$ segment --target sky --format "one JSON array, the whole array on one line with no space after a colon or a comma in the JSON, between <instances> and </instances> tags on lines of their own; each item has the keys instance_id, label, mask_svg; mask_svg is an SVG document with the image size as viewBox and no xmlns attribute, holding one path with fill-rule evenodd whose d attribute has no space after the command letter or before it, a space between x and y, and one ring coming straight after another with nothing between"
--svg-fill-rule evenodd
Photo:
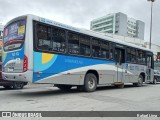
<instances>
[{"instance_id":1,"label":"sky","mask_svg":"<svg viewBox=\"0 0 160 120\"><path fill-rule=\"evenodd\" d=\"M69 25L80 28L90 29L90 21L93 19L109 14L109 13L122 12L128 15L128 17L134 18L145 22L145 41L149 41L150 37L150 13L151 3L146 0L0 0L0 23L4 24L8 22L10 20L18 16L26 14L32 14L36 15ZM153 43L160 44L160 0L156 0L153 4L153 22L152 41Z\"/></svg>"}]
</instances>

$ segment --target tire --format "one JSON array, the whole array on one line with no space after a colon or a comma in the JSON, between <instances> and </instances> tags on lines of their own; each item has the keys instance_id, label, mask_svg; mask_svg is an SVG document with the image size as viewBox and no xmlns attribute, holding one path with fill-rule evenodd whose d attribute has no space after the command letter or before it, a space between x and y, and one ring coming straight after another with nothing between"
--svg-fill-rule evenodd
<instances>
[{"instance_id":1,"label":"tire","mask_svg":"<svg viewBox=\"0 0 160 120\"><path fill-rule=\"evenodd\" d=\"M157 80L158 79L154 78L153 83L154 84L156 85L157 84Z\"/></svg>"},{"instance_id":2,"label":"tire","mask_svg":"<svg viewBox=\"0 0 160 120\"><path fill-rule=\"evenodd\" d=\"M133 83L133 86L137 87L141 87L143 84L143 76L141 74L138 79L138 83Z\"/></svg>"},{"instance_id":3,"label":"tire","mask_svg":"<svg viewBox=\"0 0 160 120\"><path fill-rule=\"evenodd\" d=\"M122 85L116 85L117 88L122 88L120 89L124 88L124 84L120 84Z\"/></svg>"},{"instance_id":4,"label":"tire","mask_svg":"<svg viewBox=\"0 0 160 120\"><path fill-rule=\"evenodd\" d=\"M96 90L97 86L97 78L94 74L90 73L88 73L85 78L84 83L84 91L87 92L94 92Z\"/></svg>"},{"instance_id":5,"label":"tire","mask_svg":"<svg viewBox=\"0 0 160 120\"><path fill-rule=\"evenodd\" d=\"M64 91L70 91L72 87L73 86L67 85L54 85L57 87L61 90Z\"/></svg>"},{"instance_id":6,"label":"tire","mask_svg":"<svg viewBox=\"0 0 160 120\"><path fill-rule=\"evenodd\" d=\"M12 84L11 87L13 89L23 89L24 85L24 82L13 82L13 86Z\"/></svg>"},{"instance_id":7,"label":"tire","mask_svg":"<svg viewBox=\"0 0 160 120\"><path fill-rule=\"evenodd\" d=\"M84 87L85 86L77 86L77 90L79 91L83 91Z\"/></svg>"},{"instance_id":8,"label":"tire","mask_svg":"<svg viewBox=\"0 0 160 120\"><path fill-rule=\"evenodd\" d=\"M2 86L6 89L11 89L11 86Z\"/></svg>"}]
</instances>

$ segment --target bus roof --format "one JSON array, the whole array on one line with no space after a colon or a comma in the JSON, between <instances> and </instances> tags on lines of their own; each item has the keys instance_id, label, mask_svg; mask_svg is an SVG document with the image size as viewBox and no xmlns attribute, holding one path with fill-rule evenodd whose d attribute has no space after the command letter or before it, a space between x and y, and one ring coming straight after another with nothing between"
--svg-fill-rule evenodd
<instances>
[{"instance_id":1,"label":"bus roof","mask_svg":"<svg viewBox=\"0 0 160 120\"><path fill-rule=\"evenodd\" d=\"M51 20L38 16L30 14L28 14L26 15L20 16L10 21L5 25L7 25L13 21L22 17L26 17L25 16L29 17L33 20L34 20L44 23L56 26L62 28L66 29L80 33L84 34L98 38L105 40L107 40L111 42L113 42L127 46L133 47L139 49L141 49L147 51L152 52L151 50L140 46L134 45L136 44L127 43L123 41L116 39L113 38L109 36L105 35L102 33L100 33L93 31L85 29L75 28L77 27L72 27L72 26L61 23Z\"/></svg>"}]
</instances>

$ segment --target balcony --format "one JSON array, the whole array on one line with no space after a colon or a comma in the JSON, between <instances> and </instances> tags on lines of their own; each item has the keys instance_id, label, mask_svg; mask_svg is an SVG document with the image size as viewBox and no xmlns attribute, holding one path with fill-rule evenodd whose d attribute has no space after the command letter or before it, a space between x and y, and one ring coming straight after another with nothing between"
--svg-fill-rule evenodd
<instances>
[{"instance_id":1,"label":"balcony","mask_svg":"<svg viewBox=\"0 0 160 120\"><path fill-rule=\"evenodd\" d=\"M92 27L93 26L104 23L105 22L113 21L113 18L111 18L109 19L95 23L92 23Z\"/></svg>"},{"instance_id":2,"label":"balcony","mask_svg":"<svg viewBox=\"0 0 160 120\"><path fill-rule=\"evenodd\" d=\"M103 25L98 27L92 28L92 30L96 30L99 29L110 26L113 26L113 23L109 23L111 24Z\"/></svg>"}]
</instances>

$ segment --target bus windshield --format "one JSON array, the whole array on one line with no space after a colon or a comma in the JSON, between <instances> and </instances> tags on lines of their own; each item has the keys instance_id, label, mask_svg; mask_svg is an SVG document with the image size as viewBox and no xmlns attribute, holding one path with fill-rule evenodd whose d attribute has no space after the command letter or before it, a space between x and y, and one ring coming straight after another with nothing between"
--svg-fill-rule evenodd
<instances>
[{"instance_id":1,"label":"bus windshield","mask_svg":"<svg viewBox=\"0 0 160 120\"><path fill-rule=\"evenodd\" d=\"M4 46L4 51L9 51L19 49L21 48L24 42L25 36L25 35L26 19L22 19L24 20L19 20L10 24L9 25L5 27L4 31L3 46L4 44L3 48Z\"/></svg>"}]
</instances>

